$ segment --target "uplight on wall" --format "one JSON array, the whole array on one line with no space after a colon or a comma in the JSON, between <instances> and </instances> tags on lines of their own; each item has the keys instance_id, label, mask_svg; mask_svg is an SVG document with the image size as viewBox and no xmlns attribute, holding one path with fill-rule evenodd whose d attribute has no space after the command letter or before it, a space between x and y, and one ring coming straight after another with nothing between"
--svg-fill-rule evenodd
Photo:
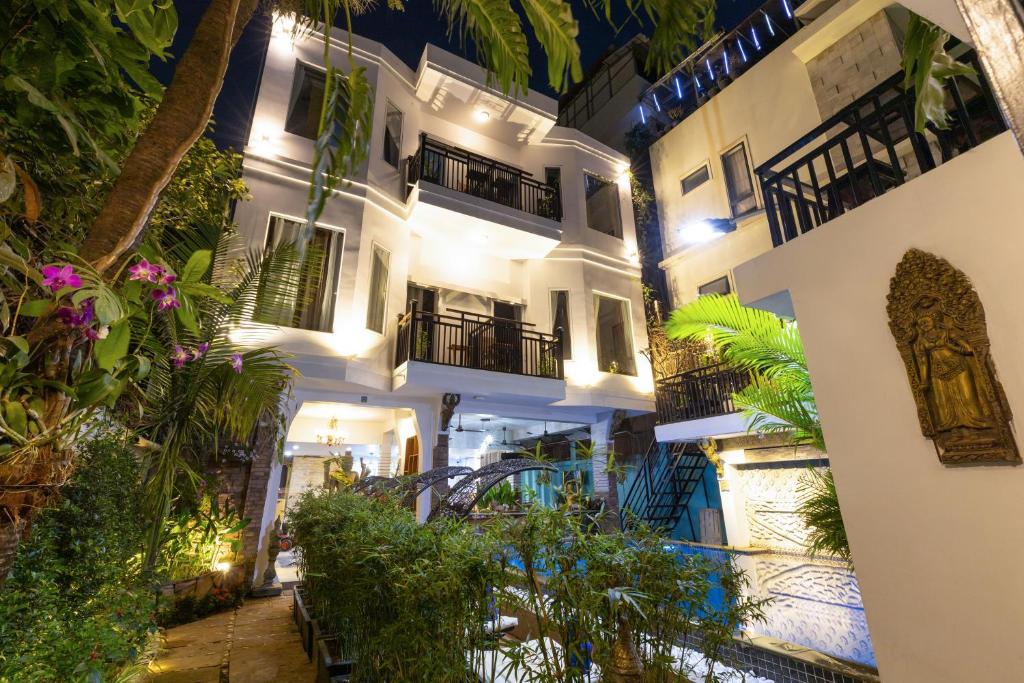
<instances>
[{"instance_id":1,"label":"uplight on wall","mask_svg":"<svg viewBox=\"0 0 1024 683\"><path fill-rule=\"evenodd\" d=\"M679 228L678 233L680 240L687 244L701 244L713 241L730 232L734 231L736 227L734 222L728 219L698 219L700 220L689 221Z\"/></svg>"},{"instance_id":2,"label":"uplight on wall","mask_svg":"<svg viewBox=\"0 0 1024 683\"><path fill-rule=\"evenodd\" d=\"M249 145L252 152L259 156L268 157L275 156L278 152L279 128L267 122L259 122L254 124L250 138Z\"/></svg>"},{"instance_id":3,"label":"uplight on wall","mask_svg":"<svg viewBox=\"0 0 1024 683\"><path fill-rule=\"evenodd\" d=\"M482 124L488 122L491 116L489 111L485 109L477 109L474 113L474 118L477 122Z\"/></svg>"}]
</instances>

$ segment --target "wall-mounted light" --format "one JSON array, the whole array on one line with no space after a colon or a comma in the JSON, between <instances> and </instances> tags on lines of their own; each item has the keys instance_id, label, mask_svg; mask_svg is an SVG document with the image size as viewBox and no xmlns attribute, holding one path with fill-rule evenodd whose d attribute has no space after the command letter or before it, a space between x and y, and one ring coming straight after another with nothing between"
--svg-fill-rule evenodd
<instances>
[{"instance_id":1,"label":"wall-mounted light","mask_svg":"<svg viewBox=\"0 0 1024 683\"><path fill-rule=\"evenodd\" d=\"M687 222L679 228L678 233L681 240L687 244L701 244L715 240L736 229L735 222L730 219L700 219Z\"/></svg>"},{"instance_id":2,"label":"wall-mounted light","mask_svg":"<svg viewBox=\"0 0 1024 683\"><path fill-rule=\"evenodd\" d=\"M477 109L474 113L474 117L477 122L482 124L488 122L491 116L490 112L485 109Z\"/></svg>"}]
</instances>

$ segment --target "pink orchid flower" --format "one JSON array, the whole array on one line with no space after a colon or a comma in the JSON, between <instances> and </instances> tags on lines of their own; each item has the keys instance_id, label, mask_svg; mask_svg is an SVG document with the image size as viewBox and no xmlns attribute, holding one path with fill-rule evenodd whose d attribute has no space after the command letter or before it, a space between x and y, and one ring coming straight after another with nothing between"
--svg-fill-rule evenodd
<instances>
[{"instance_id":1,"label":"pink orchid flower","mask_svg":"<svg viewBox=\"0 0 1024 683\"><path fill-rule=\"evenodd\" d=\"M82 278L74 272L74 268L70 265L48 265L43 267L41 271L44 277L42 282L42 286L50 288L52 292L56 292L65 287L77 288L82 286Z\"/></svg>"},{"instance_id":2,"label":"pink orchid flower","mask_svg":"<svg viewBox=\"0 0 1024 683\"><path fill-rule=\"evenodd\" d=\"M162 289L154 289L151 294L153 299L157 302L157 307L160 311L177 308L180 308L181 304L177 297L175 289L169 286L166 290Z\"/></svg>"},{"instance_id":3,"label":"pink orchid flower","mask_svg":"<svg viewBox=\"0 0 1024 683\"><path fill-rule=\"evenodd\" d=\"M231 360L231 365L233 369L236 373L241 374L243 367L243 357L241 353L237 353L232 355Z\"/></svg>"},{"instance_id":4,"label":"pink orchid flower","mask_svg":"<svg viewBox=\"0 0 1024 683\"><path fill-rule=\"evenodd\" d=\"M171 357L174 365L179 368L183 367L190 358L190 354L180 345L176 345L173 353Z\"/></svg>"}]
</instances>

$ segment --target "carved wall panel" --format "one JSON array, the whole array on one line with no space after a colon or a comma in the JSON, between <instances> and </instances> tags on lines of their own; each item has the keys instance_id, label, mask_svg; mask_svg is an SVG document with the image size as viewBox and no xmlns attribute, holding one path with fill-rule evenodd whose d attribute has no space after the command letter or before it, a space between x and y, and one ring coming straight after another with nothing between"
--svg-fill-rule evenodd
<instances>
[{"instance_id":1,"label":"carved wall panel","mask_svg":"<svg viewBox=\"0 0 1024 683\"><path fill-rule=\"evenodd\" d=\"M766 609L766 622L753 628L757 633L808 647L830 655L870 666L876 666L873 648L869 633L856 577L844 563L824 560L813 560L801 555L771 554L755 556L754 561L758 597L773 599Z\"/></svg>"},{"instance_id":2,"label":"carved wall panel","mask_svg":"<svg viewBox=\"0 0 1024 683\"><path fill-rule=\"evenodd\" d=\"M806 547L807 530L796 512L802 499L798 491L800 480L808 470L803 466L776 467L737 469L752 546L796 552L803 552Z\"/></svg>"},{"instance_id":3,"label":"carved wall panel","mask_svg":"<svg viewBox=\"0 0 1024 683\"><path fill-rule=\"evenodd\" d=\"M916 249L909 249L898 265L891 281L887 308L890 328L904 362L910 386L916 405L922 433L934 443L940 462L947 465L1020 464L1021 460L1012 432L1010 408L997 375L991 354L984 309L978 295L967 276L944 259Z\"/></svg>"}]
</instances>

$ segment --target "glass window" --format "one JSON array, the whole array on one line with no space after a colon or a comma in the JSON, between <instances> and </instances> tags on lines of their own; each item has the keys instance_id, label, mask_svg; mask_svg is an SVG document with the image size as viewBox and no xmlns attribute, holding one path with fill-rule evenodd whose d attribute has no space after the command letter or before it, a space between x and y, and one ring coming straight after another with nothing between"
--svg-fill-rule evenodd
<instances>
[{"instance_id":1,"label":"glass window","mask_svg":"<svg viewBox=\"0 0 1024 683\"><path fill-rule=\"evenodd\" d=\"M544 211L545 215L554 217L561 215L562 198L561 189L561 167L545 167L544 172L545 184L554 188L554 195L551 200L552 205L549 211Z\"/></svg>"},{"instance_id":2,"label":"glass window","mask_svg":"<svg viewBox=\"0 0 1024 683\"><path fill-rule=\"evenodd\" d=\"M569 311L569 292L565 290L553 290L551 294L552 333L557 335L559 328L562 332L562 356L564 360L572 359L571 331Z\"/></svg>"},{"instance_id":3,"label":"glass window","mask_svg":"<svg viewBox=\"0 0 1024 683\"><path fill-rule=\"evenodd\" d=\"M386 162L397 169L400 164L403 118L403 113L389 101L386 106L385 120L383 157Z\"/></svg>"},{"instance_id":4,"label":"glass window","mask_svg":"<svg viewBox=\"0 0 1024 683\"><path fill-rule=\"evenodd\" d=\"M390 264L390 252L374 243L371 259L370 291L367 311L366 328L379 333L384 333Z\"/></svg>"},{"instance_id":5,"label":"glass window","mask_svg":"<svg viewBox=\"0 0 1024 683\"><path fill-rule=\"evenodd\" d=\"M698 290L698 295L703 296L709 294L717 294L728 295L731 291L730 283L727 275L726 275L700 286Z\"/></svg>"},{"instance_id":6,"label":"glass window","mask_svg":"<svg viewBox=\"0 0 1024 683\"><path fill-rule=\"evenodd\" d=\"M297 63L293 82L285 128L287 132L316 140L319 129L319 124L323 102L326 78L323 71L301 63Z\"/></svg>"},{"instance_id":7,"label":"glass window","mask_svg":"<svg viewBox=\"0 0 1024 683\"><path fill-rule=\"evenodd\" d=\"M333 331L333 318L335 298L338 287L344 236L340 231L317 226L307 248L306 261L302 264L300 276L275 293L274 300L262 311L258 311L254 317L259 322L318 331ZM305 228L306 223L272 215L269 222L266 244L268 248L276 248L282 245L296 242Z\"/></svg>"},{"instance_id":8,"label":"glass window","mask_svg":"<svg viewBox=\"0 0 1024 683\"><path fill-rule=\"evenodd\" d=\"M632 375L636 374L632 345L632 333L629 318L629 309L627 301L595 294L595 300L597 327L597 343L598 369L603 372Z\"/></svg>"},{"instance_id":9,"label":"glass window","mask_svg":"<svg viewBox=\"0 0 1024 683\"><path fill-rule=\"evenodd\" d=\"M722 163L733 217L743 216L757 209L757 202L750 171L745 143L741 143L722 155Z\"/></svg>"},{"instance_id":10,"label":"glass window","mask_svg":"<svg viewBox=\"0 0 1024 683\"><path fill-rule=\"evenodd\" d=\"M585 172L585 190L588 226L595 230L618 238L622 237L621 215L619 201L619 189L618 184Z\"/></svg>"},{"instance_id":11,"label":"glass window","mask_svg":"<svg viewBox=\"0 0 1024 683\"><path fill-rule=\"evenodd\" d=\"M709 168L706 163L705 165L685 177L681 182L682 194L686 194L696 189L709 180L710 176Z\"/></svg>"}]
</instances>

